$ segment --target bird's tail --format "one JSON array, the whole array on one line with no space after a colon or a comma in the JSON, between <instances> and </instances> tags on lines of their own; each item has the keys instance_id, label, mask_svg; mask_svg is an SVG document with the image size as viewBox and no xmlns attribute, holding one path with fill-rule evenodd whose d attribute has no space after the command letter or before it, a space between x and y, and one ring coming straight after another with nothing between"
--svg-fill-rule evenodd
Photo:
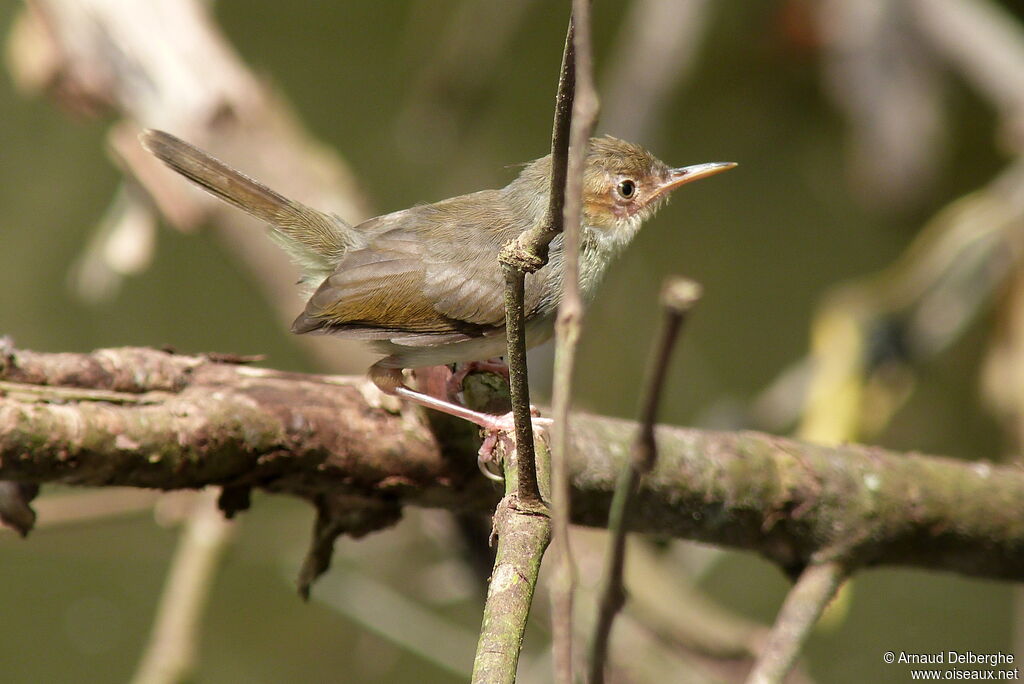
<instances>
[{"instance_id":1,"label":"bird's tail","mask_svg":"<svg viewBox=\"0 0 1024 684\"><path fill-rule=\"evenodd\" d=\"M142 145L169 167L213 195L270 224L281 244L302 268L309 279L326 277L347 250L350 240L340 219L283 196L190 144L164 131L149 129L139 135Z\"/></svg>"}]
</instances>

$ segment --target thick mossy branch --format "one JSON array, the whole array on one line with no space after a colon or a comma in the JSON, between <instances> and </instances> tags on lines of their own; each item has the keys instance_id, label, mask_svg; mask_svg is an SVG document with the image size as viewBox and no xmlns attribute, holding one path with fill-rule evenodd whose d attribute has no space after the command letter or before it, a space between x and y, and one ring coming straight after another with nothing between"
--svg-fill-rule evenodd
<instances>
[{"instance_id":1,"label":"thick mossy branch","mask_svg":"<svg viewBox=\"0 0 1024 684\"><path fill-rule=\"evenodd\" d=\"M41 354L8 349L0 354L0 470L2 479L93 485L121 484L164 489L195 488L210 484L254 486L306 496L334 493L420 499L426 504L448 506L476 500L483 509L498 500L480 480L472 460L444 459L432 434L415 420L401 416L397 406L362 379L287 373L140 348L106 349L90 354ZM474 492L468 499L460 491L463 486Z\"/></svg>"},{"instance_id":2,"label":"thick mossy branch","mask_svg":"<svg viewBox=\"0 0 1024 684\"><path fill-rule=\"evenodd\" d=\"M92 354L40 354L7 348L0 350L0 479L176 489L218 484L254 486L306 497L351 494L408 504L482 511L492 509L500 496L476 470L471 444L441 444L413 413L403 415L363 379L295 374L137 348L101 350ZM659 460L642 482L630 529L757 551L795 574L829 548L851 567L885 564L909 565L1002 579L1024 579L1024 470L1018 467L966 462L860 446L824 447L753 432L727 433L660 426L657 432ZM570 473L573 487L573 519L579 523L604 527L614 484L635 434L634 422L578 414L573 421Z\"/></svg>"},{"instance_id":3,"label":"thick mossy branch","mask_svg":"<svg viewBox=\"0 0 1024 684\"><path fill-rule=\"evenodd\" d=\"M1007 579L1024 579L1024 472L1019 467L965 462L947 458L893 452L866 446L825 447L750 431L722 432L662 427L657 430L659 460L654 470L644 478L631 518L633 529L757 551L795 575L811 562L828 560L815 554L822 550L845 556L850 567L886 564L913 565ZM597 495L613 482L636 427L633 422L594 417L576 420L573 438L577 453L590 454L585 463L574 463L574 491L593 495L573 498L573 518L577 523L604 526L611 494Z\"/></svg>"}]
</instances>

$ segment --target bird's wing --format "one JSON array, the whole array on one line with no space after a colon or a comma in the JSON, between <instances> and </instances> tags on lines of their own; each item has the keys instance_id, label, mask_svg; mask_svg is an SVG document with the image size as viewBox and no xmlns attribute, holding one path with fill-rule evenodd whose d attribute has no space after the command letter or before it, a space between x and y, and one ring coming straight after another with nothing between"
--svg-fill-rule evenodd
<instances>
[{"instance_id":1,"label":"bird's wing","mask_svg":"<svg viewBox=\"0 0 1024 684\"><path fill-rule=\"evenodd\" d=\"M339 263L334 273L321 284L293 325L293 333L330 332L357 339L384 339L413 346L450 343L493 334L504 325L503 281L495 250L491 258L471 248L431 250L424 255L423 242L399 231L378 237L366 248L350 252ZM487 268L479 269L479 261L489 261Z\"/></svg>"}]
</instances>

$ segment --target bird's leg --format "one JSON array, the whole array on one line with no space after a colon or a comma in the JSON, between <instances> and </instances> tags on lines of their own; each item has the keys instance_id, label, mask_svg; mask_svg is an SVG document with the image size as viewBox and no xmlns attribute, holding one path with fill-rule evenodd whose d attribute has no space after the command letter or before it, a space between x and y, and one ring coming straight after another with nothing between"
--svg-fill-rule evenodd
<instances>
[{"instance_id":1,"label":"bird's leg","mask_svg":"<svg viewBox=\"0 0 1024 684\"><path fill-rule=\"evenodd\" d=\"M419 405L439 411L471 422L487 430L500 430L508 428L502 416L480 412L458 404L414 390L404 383L402 369L383 367L378 363L371 366L368 372L370 378L379 389L387 394L401 397Z\"/></svg>"},{"instance_id":2,"label":"bird's leg","mask_svg":"<svg viewBox=\"0 0 1024 684\"><path fill-rule=\"evenodd\" d=\"M385 393L403 398L424 407L429 408L469 421L483 428L486 433L484 442L479 454L481 464L494 460L492 451L500 434L515 435L514 420L511 412L501 415L483 413L455 403L414 390L404 383L402 369L383 366L381 361L370 367L368 374L370 378L379 389ZM534 429L544 429L551 426L552 420L535 416L532 420ZM531 407L531 413L538 414L537 410Z\"/></svg>"},{"instance_id":3,"label":"bird's leg","mask_svg":"<svg viewBox=\"0 0 1024 684\"><path fill-rule=\"evenodd\" d=\"M457 398L449 394L449 386L452 373L451 367L445 365L414 368L411 373L414 382L413 386L419 391L431 396L452 401L456 403L460 403Z\"/></svg>"}]
</instances>

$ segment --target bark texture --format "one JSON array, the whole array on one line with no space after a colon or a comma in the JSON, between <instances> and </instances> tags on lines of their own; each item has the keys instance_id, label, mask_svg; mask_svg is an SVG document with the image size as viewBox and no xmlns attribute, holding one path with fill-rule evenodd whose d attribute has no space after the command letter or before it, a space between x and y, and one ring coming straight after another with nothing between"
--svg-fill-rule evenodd
<instances>
[{"instance_id":1,"label":"bark texture","mask_svg":"<svg viewBox=\"0 0 1024 684\"><path fill-rule=\"evenodd\" d=\"M90 486L123 485L164 489L225 485L231 492L253 487L310 498L320 507L344 508L353 525L340 531L361 534L393 523L402 505L438 506L456 510L493 510L501 494L476 471L473 441L456 431L433 433L415 411L402 409L361 378L286 373L248 366L229 356L186 356L139 348L105 349L89 354L49 354L18 350L7 344L0 348L0 478L29 483L58 482ZM1024 579L1024 471L1020 467L893 452L866 446L825 447L754 432L728 433L659 426L657 467L643 479L630 528L755 551L797 574L809 563L840 559L850 567L886 564L909 565L1002 579ZM615 482L637 428L632 422L578 414L572 424L570 471L574 522L604 527Z\"/></svg>"}]
</instances>

